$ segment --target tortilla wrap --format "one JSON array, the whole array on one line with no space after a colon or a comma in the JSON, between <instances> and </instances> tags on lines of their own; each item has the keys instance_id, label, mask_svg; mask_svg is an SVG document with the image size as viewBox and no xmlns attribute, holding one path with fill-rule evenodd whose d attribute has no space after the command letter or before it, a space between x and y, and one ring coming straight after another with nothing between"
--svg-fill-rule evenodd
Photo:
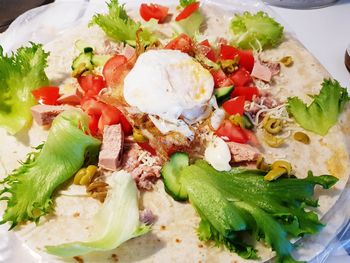
<instances>
[{"instance_id":1,"label":"tortilla wrap","mask_svg":"<svg viewBox=\"0 0 350 263\"><path fill-rule=\"evenodd\" d=\"M80 257L86 262L113 262L117 259L122 262L249 262L235 254L199 241L195 230L200 220L191 204L178 203L165 193L162 181L158 181L153 191L142 193L140 197L140 208L150 208L157 218L151 233L128 241L116 249L105 253L93 253ZM348 151L350 128L350 116L348 108L343 114L340 123L335 125L324 138L306 131L312 141L308 146L289 139L285 146L280 148L273 148L263 145L265 158L269 162L278 159L285 159L292 163L297 177L305 177L310 169L316 175L331 174L340 179L331 190L316 189L316 196L319 200L318 214L322 217L333 207L346 185L350 172ZM101 203L86 196L84 188L69 183L56 193L54 213L44 217L38 225L31 223L17 227L15 231L17 236L31 249L42 257L43 262L77 262L73 259L62 259L46 254L44 246L86 239L94 232L91 220ZM329 74L317 60L290 34L286 34L285 39L278 47L263 52L262 57L267 60L276 61L285 56L292 56L295 64L291 67L282 67L280 75L275 77L270 92L282 101L291 96L297 96L306 102L311 99L306 95L318 93L324 78L328 78ZM70 65L77 52L74 48L74 42L78 39L82 39L99 49L106 38L103 32L97 27L87 29L85 25L64 34L45 46L46 50L51 52L47 74L50 80L56 85L66 82L70 72ZM18 166L18 160L23 160L33 147L45 141L48 132L34 124L30 130L22 133L15 137L9 136L4 130L0 130L1 145L0 152L0 174L1 178ZM232 12L207 4L207 8L203 8L207 21L205 34L212 39L229 34L227 27ZM259 242L256 247L260 256L260 261L266 261L274 256L274 252ZM296 124L295 130L302 130Z\"/></svg>"}]
</instances>

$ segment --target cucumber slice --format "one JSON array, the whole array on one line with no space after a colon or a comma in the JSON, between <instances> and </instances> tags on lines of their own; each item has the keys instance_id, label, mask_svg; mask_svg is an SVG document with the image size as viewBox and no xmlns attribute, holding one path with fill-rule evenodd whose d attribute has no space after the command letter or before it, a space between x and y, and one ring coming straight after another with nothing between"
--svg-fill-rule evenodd
<instances>
[{"instance_id":1,"label":"cucumber slice","mask_svg":"<svg viewBox=\"0 0 350 263\"><path fill-rule=\"evenodd\" d=\"M83 65L85 69L90 70L92 70L94 67L92 63L93 52L92 48L91 48L85 47L87 48L84 48L84 52L80 53L79 56L74 59L72 65L72 69L73 71L78 69L79 68ZM86 49L87 52L85 52Z\"/></svg>"},{"instance_id":2,"label":"cucumber slice","mask_svg":"<svg viewBox=\"0 0 350 263\"><path fill-rule=\"evenodd\" d=\"M189 165L189 156L185 153L177 152L171 156L170 160L164 164L161 170L161 174L165 187L166 192L170 195L177 201L185 201L189 198L187 192L182 186L180 180L180 176L181 170Z\"/></svg>"},{"instance_id":3,"label":"cucumber slice","mask_svg":"<svg viewBox=\"0 0 350 263\"><path fill-rule=\"evenodd\" d=\"M230 94L233 89L233 86L229 86L227 87L223 87L216 89L215 90L214 94L218 102L218 103L222 103L224 101L231 96L230 95Z\"/></svg>"},{"instance_id":4,"label":"cucumber slice","mask_svg":"<svg viewBox=\"0 0 350 263\"><path fill-rule=\"evenodd\" d=\"M102 67L112 56L108 55L98 55L94 54L92 58L92 61L93 65L100 66Z\"/></svg>"}]
</instances>

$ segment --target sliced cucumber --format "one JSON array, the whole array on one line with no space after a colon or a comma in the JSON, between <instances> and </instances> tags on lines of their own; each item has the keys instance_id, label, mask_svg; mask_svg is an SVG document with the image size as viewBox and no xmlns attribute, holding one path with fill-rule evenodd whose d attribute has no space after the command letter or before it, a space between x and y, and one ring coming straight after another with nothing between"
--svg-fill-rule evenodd
<instances>
[{"instance_id":1,"label":"sliced cucumber","mask_svg":"<svg viewBox=\"0 0 350 263\"><path fill-rule=\"evenodd\" d=\"M185 167L189 165L189 158L187 154L179 152L172 155L169 161L164 164L161 170L161 173L165 187L166 192L170 195L177 201L185 201L189 198L187 192L182 186L180 180L180 176L181 170Z\"/></svg>"},{"instance_id":2,"label":"sliced cucumber","mask_svg":"<svg viewBox=\"0 0 350 263\"><path fill-rule=\"evenodd\" d=\"M215 90L214 94L216 98L218 103L222 103L223 102L230 97L230 94L233 89L233 86L229 86L227 87L223 87L216 89Z\"/></svg>"},{"instance_id":3,"label":"sliced cucumber","mask_svg":"<svg viewBox=\"0 0 350 263\"><path fill-rule=\"evenodd\" d=\"M93 65L100 66L102 67L112 56L108 55L98 55L94 54L92 58L92 61Z\"/></svg>"},{"instance_id":4,"label":"sliced cucumber","mask_svg":"<svg viewBox=\"0 0 350 263\"><path fill-rule=\"evenodd\" d=\"M72 69L73 71L79 69L77 68L83 67L80 65L84 65L84 68L91 70L93 69L92 59L93 55L93 51L92 48L91 48L85 47L87 48L84 48L84 52L80 53L79 56L74 59L72 65ZM87 52L85 52L86 49Z\"/></svg>"}]
</instances>

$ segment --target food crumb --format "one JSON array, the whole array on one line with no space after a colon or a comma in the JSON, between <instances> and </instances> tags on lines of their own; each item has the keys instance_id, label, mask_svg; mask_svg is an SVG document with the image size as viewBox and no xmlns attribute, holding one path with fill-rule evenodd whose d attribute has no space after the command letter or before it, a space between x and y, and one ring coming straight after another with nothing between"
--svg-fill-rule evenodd
<instances>
[{"instance_id":1,"label":"food crumb","mask_svg":"<svg viewBox=\"0 0 350 263\"><path fill-rule=\"evenodd\" d=\"M119 260L118 256L116 254L112 254L111 257L115 262L118 262Z\"/></svg>"},{"instance_id":2,"label":"food crumb","mask_svg":"<svg viewBox=\"0 0 350 263\"><path fill-rule=\"evenodd\" d=\"M176 240L175 238L176 243L181 243L181 239L176 238Z\"/></svg>"},{"instance_id":3,"label":"food crumb","mask_svg":"<svg viewBox=\"0 0 350 263\"><path fill-rule=\"evenodd\" d=\"M74 257L73 257L76 261L80 263L84 263L84 262L83 258L79 257L80 256L76 256Z\"/></svg>"},{"instance_id":4,"label":"food crumb","mask_svg":"<svg viewBox=\"0 0 350 263\"><path fill-rule=\"evenodd\" d=\"M202 244L198 244L199 249L200 248L203 248L203 245Z\"/></svg>"},{"instance_id":5,"label":"food crumb","mask_svg":"<svg viewBox=\"0 0 350 263\"><path fill-rule=\"evenodd\" d=\"M75 212L73 215L73 217L79 217L80 215L80 213L79 212Z\"/></svg>"},{"instance_id":6,"label":"food crumb","mask_svg":"<svg viewBox=\"0 0 350 263\"><path fill-rule=\"evenodd\" d=\"M162 241L158 238L157 241L160 242Z\"/></svg>"},{"instance_id":7,"label":"food crumb","mask_svg":"<svg viewBox=\"0 0 350 263\"><path fill-rule=\"evenodd\" d=\"M160 229L162 230L166 230L166 226L162 225L161 225Z\"/></svg>"}]
</instances>

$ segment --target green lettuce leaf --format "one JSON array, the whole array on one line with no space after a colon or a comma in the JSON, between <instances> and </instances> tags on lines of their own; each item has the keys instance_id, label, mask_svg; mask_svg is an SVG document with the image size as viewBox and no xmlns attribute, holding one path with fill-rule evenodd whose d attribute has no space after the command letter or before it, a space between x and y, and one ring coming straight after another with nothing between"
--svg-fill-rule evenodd
<instances>
[{"instance_id":1,"label":"green lettuce leaf","mask_svg":"<svg viewBox=\"0 0 350 263\"><path fill-rule=\"evenodd\" d=\"M227 172L218 172L205 161L199 160L194 164L186 167L181 172L180 182L188 193L190 202L201 217L201 221L197 231L200 239L204 241L214 241L216 245L223 245L228 249L237 253L244 258L252 259L257 258L257 253L252 244L244 244L242 236L250 235L258 240L262 239L277 252L277 262L296 262L290 255L293 248L287 236L296 237L305 234L312 234L318 232L323 226L314 212L304 210L309 206L316 206L317 202L313 198L315 184L328 189L337 182L337 178L329 175L315 177L310 171L306 179L288 178L282 178L270 183L264 180L265 172L256 170L237 169Z\"/></svg>"},{"instance_id":2,"label":"green lettuce leaf","mask_svg":"<svg viewBox=\"0 0 350 263\"><path fill-rule=\"evenodd\" d=\"M124 171L120 171L114 173L109 184L110 188L107 194L106 200L104 201L103 205L96 214L93 223L95 230L89 241L83 242L75 242L63 244L55 246L47 246L47 251L52 254L63 257L72 257L96 251L105 251L113 249L117 247L124 242L132 238L145 234L150 231L150 226L142 225L139 220L138 197L138 191L135 183L130 174Z\"/></svg>"},{"instance_id":3,"label":"green lettuce leaf","mask_svg":"<svg viewBox=\"0 0 350 263\"><path fill-rule=\"evenodd\" d=\"M204 15L199 11L201 10L196 10L192 15L185 19L179 20L181 21L176 21L172 23L172 26L176 33L180 34L183 33L191 37L194 37L195 35L200 33L200 28L205 19Z\"/></svg>"},{"instance_id":4,"label":"green lettuce leaf","mask_svg":"<svg viewBox=\"0 0 350 263\"><path fill-rule=\"evenodd\" d=\"M90 136L85 134L88 126L89 119L84 113L78 110L70 110L62 113L54 120L46 142L34 152L28 155L27 159L23 164L4 179L1 183L3 188L0 192L1 200L7 200L7 207L3 216L1 223L11 222L11 229L19 223L27 221L33 221L38 222L41 216L46 214L52 209L52 194L59 186L73 176L81 167L86 162L96 160L99 152L100 141ZM79 129L78 125L84 129Z\"/></svg>"},{"instance_id":5,"label":"green lettuce leaf","mask_svg":"<svg viewBox=\"0 0 350 263\"><path fill-rule=\"evenodd\" d=\"M197 0L180 0L179 2L181 7L183 7L183 8L193 3L197 2Z\"/></svg>"},{"instance_id":6,"label":"green lettuce leaf","mask_svg":"<svg viewBox=\"0 0 350 263\"><path fill-rule=\"evenodd\" d=\"M42 45L31 43L31 47L23 47L18 49L16 53L11 56L4 55L2 47L0 46L0 114L0 127L4 127L10 134L15 134L30 124L32 119L30 108L37 103L36 102L31 92L31 91L39 87L50 84L44 70L47 65L47 58L49 54L44 52Z\"/></svg>"},{"instance_id":7,"label":"green lettuce leaf","mask_svg":"<svg viewBox=\"0 0 350 263\"><path fill-rule=\"evenodd\" d=\"M308 106L301 100L297 97L288 98L288 103L287 108L290 114L292 114L298 124L305 129L321 135L326 135L331 127L336 124L339 116L349 99L348 93L346 88L341 87L338 81L328 79L330 80L324 80L319 94L314 96L312 103Z\"/></svg>"},{"instance_id":8,"label":"green lettuce leaf","mask_svg":"<svg viewBox=\"0 0 350 263\"><path fill-rule=\"evenodd\" d=\"M232 40L233 44L243 49L254 49L258 50L276 46L280 43L283 37L283 26L276 21L272 18L268 16L265 12L260 11L255 14L250 14L252 13L246 11L241 15L236 13L231 21L230 28L234 35Z\"/></svg>"},{"instance_id":9,"label":"green lettuce leaf","mask_svg":"<svg viewBox=\"0 0 350 263\"><path fill-rule=\"evenodd\" d=\"M128 16L124 6L118 3L118 0L112 0L107 4L109 10L108 14L95 14L89 24L90 27L95 24L99 26L106 34L110 38L114 41L119 42L124 42L130 44L128 45L136 46L137 34L140 42L144 45L148 45L153 43L157 41L157 37L151 32L147 28L143 28L140 23L137 22Z\"/></svg>"}]
</instances>

